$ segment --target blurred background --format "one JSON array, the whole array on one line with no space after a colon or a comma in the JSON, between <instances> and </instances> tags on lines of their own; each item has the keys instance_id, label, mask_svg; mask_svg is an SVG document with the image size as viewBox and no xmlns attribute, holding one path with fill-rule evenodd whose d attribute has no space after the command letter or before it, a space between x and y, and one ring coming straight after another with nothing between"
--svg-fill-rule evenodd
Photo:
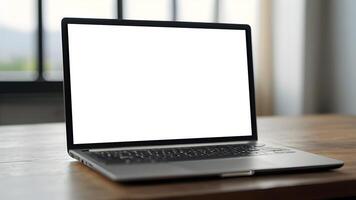
<instances>
[{"instance_id":1,"label":"blurred background","mask_svg":"<svg viewBox=\"0 0 356 200\"><path fill-rule=\"evenodd\" d=\"M14 124L64 121L64 112L62 96L62 59L60 21L63 17L81 17L123 19L163 20L182 21L236 23L250 24L252 28L257 110L258 116L273 115L298 115L320 113L331 113L356 114L356 35L356 0L350 0L85 0L0 0L0 124Z\"/></svg>"}]
</instances>

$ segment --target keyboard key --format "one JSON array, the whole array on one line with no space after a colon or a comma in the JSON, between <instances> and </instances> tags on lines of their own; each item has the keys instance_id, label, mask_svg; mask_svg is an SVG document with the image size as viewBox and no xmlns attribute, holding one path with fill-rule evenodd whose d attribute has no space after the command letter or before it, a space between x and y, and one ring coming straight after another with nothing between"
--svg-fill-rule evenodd
<instances>
[{"instance_id":1,"label":"keyboard key","mask_svg":"<svg viewBox=\"0 0 356 200\"><path fill-rule=\"evenodd\" d=\"M181 161L198 160L211 159L228 158L235 157L256 156L273 154L288 153L293 153L294 151L284 148L278 148L261 144L238 144L234 145L224 145L202 146L191 147L173 148L140 149L134 150L105 151L95 152L90 152L90 155L96 159L103 161L108 164L128 164L147 163L168 162Z\"/></svg>"}]
</instances>

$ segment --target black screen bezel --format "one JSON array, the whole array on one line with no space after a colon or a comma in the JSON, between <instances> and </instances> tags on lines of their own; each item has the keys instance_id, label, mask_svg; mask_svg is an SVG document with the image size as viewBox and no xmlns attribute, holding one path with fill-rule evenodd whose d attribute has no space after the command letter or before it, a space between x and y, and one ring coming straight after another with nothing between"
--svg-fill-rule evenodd
<instances>
[{"instance_id":1,"label":"black screen bezel","mask_svg":"<svg viewBox=\"0 0 356 200\"><path fill-rule=\"evenodd\" d=\"M220 142L245 141L257 141L257 128L256 121L255 100L254 78L253 67L251 34L251 29L249 25L243 24L206 23L188 22L153 21L133 20L98 19L80 18L63 18L61 23L62 31L63 62L64 88L65 116L66 126L67 146L67 150L74 149L86 149L105 148L126 147L139 146L162 145L183 144ZM68 35L68 24L108 25L135 26L165 27L188 28L223 29L246 30L247 57L248 67L249 93L252 134L251 136L240 136L227 137L205 138L184 139L164 140L141 141L125 142L99 143L74 144L73 140L72 109L71 100L70 71Z\"/></svg>"}]
</instances>

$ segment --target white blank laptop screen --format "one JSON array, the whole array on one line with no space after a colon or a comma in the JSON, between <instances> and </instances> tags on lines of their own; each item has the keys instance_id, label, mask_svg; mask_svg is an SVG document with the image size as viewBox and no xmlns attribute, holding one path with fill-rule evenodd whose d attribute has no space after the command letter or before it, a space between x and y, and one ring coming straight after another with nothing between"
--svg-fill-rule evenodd
<instances>
[{"instance_id":1,"label":"white blank laptop screen","mask_svg":"<svg viewBox=\"0 0 356 200\"><path fill-rule=\"evenodd\" d=\"M252 136L248 76L246 38L245 30L200 29L196 28L177 28L99 25L91 25L69 24L68 29L71 91L72 97L73 144L139 141L238 136Z\"/></svg>"}]
</instances>

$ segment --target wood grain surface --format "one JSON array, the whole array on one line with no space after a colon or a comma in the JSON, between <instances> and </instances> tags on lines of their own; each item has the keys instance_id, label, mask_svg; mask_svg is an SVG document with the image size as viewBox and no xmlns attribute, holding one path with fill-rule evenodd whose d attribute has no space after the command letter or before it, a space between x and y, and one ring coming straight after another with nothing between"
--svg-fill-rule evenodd
<instances>
[{"instance_id":1,"label":"wood grain surface","mask_svg":"<svg viewBox=\"0 0 356 200\"><path fill-rule=\"evenodd\" d=\"M269 141L327 156L344 161L346 165L337 170L318 172L262 175L250 177L219 179L201 179L132 184L122 184L109 181L104 177L72 159L66 154L65 137L65 128L63 123L49 124L6 126L0 126L0 199L93 199L97 200L132 199L244 199L248 198L257 199L308 199L350 197L356 197L356 117L352 116L332 115L319 115L317 116L280 117L266 117L258 119L259 139L263 141Z\"/></svg>"}]
</instances>

